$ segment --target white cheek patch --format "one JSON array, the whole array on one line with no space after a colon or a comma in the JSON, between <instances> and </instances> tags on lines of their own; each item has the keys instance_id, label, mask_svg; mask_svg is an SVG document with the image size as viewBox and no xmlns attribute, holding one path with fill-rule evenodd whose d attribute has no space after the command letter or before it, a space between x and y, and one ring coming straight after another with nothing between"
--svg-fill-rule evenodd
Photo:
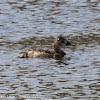
<instances>
[{"instance_id":1,"label":"white cheek patch","mask_svg":"<svg viewBox=\"0 0 100 100\"><path fill-rule=\"evenodd\" d=\"M59 41L59 37L57 40Z\"/></svg>"}]
</instances>

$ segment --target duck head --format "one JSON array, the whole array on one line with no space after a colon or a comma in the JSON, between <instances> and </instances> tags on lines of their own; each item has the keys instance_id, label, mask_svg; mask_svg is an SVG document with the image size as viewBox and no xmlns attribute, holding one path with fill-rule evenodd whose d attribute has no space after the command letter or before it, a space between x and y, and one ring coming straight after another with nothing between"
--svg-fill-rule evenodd
<instances>
[{"instance_id":1,"label":"duck head","mask_svg":"<svg viewBox=\"0 0 100 100\"><path fill-rule=\"evenodd\" d=\"M54 42L54 49L55 53L63 53L65 56L65 54L62 49L62 47L66 46L70 46L72 44L68 41L66 40L68 39L66 39L61 35L57 37Z\"/></svg>"}]
</instances>

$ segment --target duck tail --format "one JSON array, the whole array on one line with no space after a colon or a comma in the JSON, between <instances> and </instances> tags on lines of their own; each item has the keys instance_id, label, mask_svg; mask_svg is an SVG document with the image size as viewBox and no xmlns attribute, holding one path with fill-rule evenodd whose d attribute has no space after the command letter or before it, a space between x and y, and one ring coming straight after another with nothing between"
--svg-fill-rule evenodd
<instances>
[{"instance_id":1,"label":"duck tail","mask_svg":"<svg viewBox=\"0 0 100 100\"><path fill-rule=\"evenodd\" d=\"M15 57L19 58L28 58L28 53L26 52L22 52L18 54L19 55Z\"/></svg>"}]
</instances>

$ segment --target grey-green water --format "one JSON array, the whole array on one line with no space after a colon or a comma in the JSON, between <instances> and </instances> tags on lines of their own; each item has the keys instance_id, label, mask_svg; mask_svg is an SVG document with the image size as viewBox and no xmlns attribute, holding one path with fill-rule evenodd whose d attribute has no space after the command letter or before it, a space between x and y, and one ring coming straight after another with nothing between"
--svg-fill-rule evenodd
<instances>
[{"instance_id":1,"label":"grey-green water","mask_svg":"<svg viewBox=\"0 0 100 100\"><path fill-rule=\"evenodd\" d=\"M100 100L100 1L98 0L0 0L0 100L33 100L37 99L44 100L51 100L55 99L60 100ZM61 34L62 34L71 42L77 46L71 47L66 47L64 51L68 54L64 58L60 60L52 59L24 59L14 58L19 52L24 51L28 49L39 49L41 48L53 50L53 44L54 38Z\"/></svg>"}]
</instances>

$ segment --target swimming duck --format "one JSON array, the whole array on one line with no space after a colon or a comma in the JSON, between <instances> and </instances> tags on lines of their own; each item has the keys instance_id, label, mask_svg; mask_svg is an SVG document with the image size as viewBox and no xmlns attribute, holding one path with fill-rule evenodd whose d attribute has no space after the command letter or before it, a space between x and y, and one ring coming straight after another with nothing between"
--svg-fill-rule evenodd
<instances>
[{"instance_id":1,"label":"swimming duck","mask_svg":"<svg viewBox=\"0 0 100 100\"><path fill-rule=\"evenodd\" d=\"M62 47L71 45L71 43L66 40L68 39L66 39L61 35L57 37L54 42L54 51L45 50L41 49L37 50L34 50L22 52L16 57L23 58L52 58L63 57L65 57L63 56L67 54L62 50Z\"/></svg>"}]
</instances>

